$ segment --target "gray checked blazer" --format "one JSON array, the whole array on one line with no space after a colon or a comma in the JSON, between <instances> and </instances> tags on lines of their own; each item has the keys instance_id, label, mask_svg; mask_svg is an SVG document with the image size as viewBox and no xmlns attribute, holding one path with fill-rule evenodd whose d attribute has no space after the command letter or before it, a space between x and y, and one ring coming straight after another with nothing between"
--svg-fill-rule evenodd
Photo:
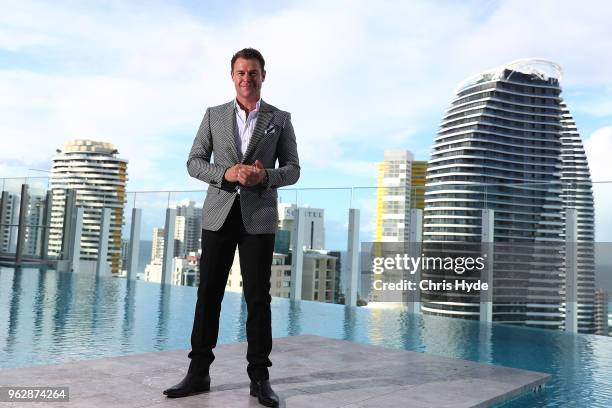
<instances>
[{"instance_id":1,"label":"gray checked blazer","mask_svg":"<svg viewBox=\"0 0 612 408\"><path fill-rule=\"evenodd\" d=\"M191 176L209 184L203 208L203 229L214 231L219 230L225 221L237 194L238 183L230 183L224 179L225 171L237 163L252 164L258 159L267 171L268 179L266 184L250 187L240 186L240 203L243 221L246 231L251 234L276 233L278 220L277 201L277 188L296 183L300 175L300 169L295 136L289 113L278 109L261 100L257 121L245 155L240 160L235 140L235 131L236 121L233 101L225 104L207 109L196 136L187 161L188 172ZM274 168L278 159L279 167Z\"/></svg>"}]
</instances>

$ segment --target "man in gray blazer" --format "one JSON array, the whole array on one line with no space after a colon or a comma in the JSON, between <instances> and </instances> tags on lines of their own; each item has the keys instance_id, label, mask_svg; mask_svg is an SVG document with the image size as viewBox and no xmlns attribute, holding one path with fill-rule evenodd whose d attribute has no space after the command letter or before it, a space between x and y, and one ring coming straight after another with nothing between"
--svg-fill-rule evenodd
<instances>
[{"instance_id":1,"label":"man in gray blazer","mask_svg":"<svg viewBox=\"0 0 612 408\"><path fill-rule=\"evenodd\" d=\"M250 394L257 397L260 404L272 407L278 406L278 397L270 387L268 369L272 364L269 358L272 346L270 301L270 279L274 240L278 220L276 188L297 183L300 173L296 141L289 113L280 110L262 100L260 96L265 74L263 57L257 50L246 48L235 54L231 61L231 74L236 90L236 98L228 103L207 109L194 141L187 163L189 175L209 184L203 210L202 253L200 264L200 281L191 340L192 349L188 356L191 360L187 375L180 383L164 391L168 397L181 397L210 390L209 367L214 359L213 349L217 342L221 303L236 247L239 251L244 296L247 304L248 315L246 329L248 343L247 358L247 372L251 381Z\"/></svg>"}]
</instances>

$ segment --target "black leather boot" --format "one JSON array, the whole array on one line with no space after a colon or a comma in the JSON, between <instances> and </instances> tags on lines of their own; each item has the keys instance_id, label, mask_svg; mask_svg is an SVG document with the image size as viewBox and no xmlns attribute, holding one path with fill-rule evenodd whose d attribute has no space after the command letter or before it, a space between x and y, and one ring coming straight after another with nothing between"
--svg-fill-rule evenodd
<instances>
[{"instance_id":1,"label":"black leather boot","mask_svg":"<svg viewBox=\"0 0 612 408\"><path fill-rule=\"evenodd\" d=\"M250 387L250 395L258 398L258 402L262 405L269 407L274 407L274 408L279 406L279 399L277 394L271 388L269 380L251 380Z\"/></svg>"},{"instance_id":2,"label":"black leather boot","mask_svg":"<svg viewBox=\"0 0 612 408\"><path fill-rule=\"evenodd\" d=\"M176 398L185 397L197 393L206 392L210 390L210 375L200 375L188 372L184 379L179 383L163 391L163 394L170 398Z\"/></svg>"}]
</instances>

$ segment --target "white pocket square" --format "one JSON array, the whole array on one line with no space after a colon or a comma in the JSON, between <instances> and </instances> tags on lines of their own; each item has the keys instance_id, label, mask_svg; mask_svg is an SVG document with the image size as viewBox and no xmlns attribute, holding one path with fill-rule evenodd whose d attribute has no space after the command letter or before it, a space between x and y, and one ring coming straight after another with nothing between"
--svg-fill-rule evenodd
<instances>
[{"instance_id":1,"label":"white pocket square","mask_svg":"<svg viewBox=\"0 0 612 408\"><path fill-rule=\"evenodd\" d=\"M265 128L264 134L270 134L275 132L275 127L273 124L271 125L266 129Z\"/></svg>"}]
</instances>

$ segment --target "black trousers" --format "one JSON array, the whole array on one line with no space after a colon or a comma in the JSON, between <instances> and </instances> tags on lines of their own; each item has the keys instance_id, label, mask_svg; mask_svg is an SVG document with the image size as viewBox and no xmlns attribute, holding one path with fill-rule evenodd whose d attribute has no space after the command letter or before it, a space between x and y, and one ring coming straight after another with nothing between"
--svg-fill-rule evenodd
<instances>
[{"instance_id":1,"label":"black trousers","mask_svg":"<svg viewBox=\"0 0 612 408\"><path fill-rule=\"evenodd\" d=\"M209 368L215 357L212 350L216 345L218 337L220 311L228 276L234 257L236 246L238 246L243 284L243 290L248 312L246 331L248 344L247 355L247 373L252 380L269 379L268 369L272 364L269 357L272 348L270 279L275 234L248 234L243 226L239 199L236 199L226 221L218 231L202 230L202 255L200 261L200 278L191 341L192 349L188 356L191 360L188 371L207 375Z\"/></svg>"}]
</instances>

